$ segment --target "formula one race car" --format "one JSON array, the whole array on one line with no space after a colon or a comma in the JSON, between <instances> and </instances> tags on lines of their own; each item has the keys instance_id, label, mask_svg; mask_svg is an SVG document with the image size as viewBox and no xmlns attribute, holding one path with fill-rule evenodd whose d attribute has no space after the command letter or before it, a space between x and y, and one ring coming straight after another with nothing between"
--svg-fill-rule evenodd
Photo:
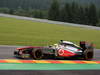
<instances>
[{"instance_id":1,"label":"formula one race car","mask_svg":"<svg viewBox=\"0 0 100 75\"><path fill-rule=\"evenodd\" d=\"M78 46L75 44L71 42L67 41L59 40L61 41L57 44L51 45L52 46L38 47L33 47L35 46L31 47L18 48L16 49L18 50L14 51L14 55L17 57L22 58L32 58L37 60L45 58L47 58L47 59L51 57L54 58L71 58L69 57L76 58L76 57L86 60L91 60L93 57L94 52L93 49L94 51L93 45L94 44L83 41L80 42L80 46Z\"/></svg>"}]
</instances>

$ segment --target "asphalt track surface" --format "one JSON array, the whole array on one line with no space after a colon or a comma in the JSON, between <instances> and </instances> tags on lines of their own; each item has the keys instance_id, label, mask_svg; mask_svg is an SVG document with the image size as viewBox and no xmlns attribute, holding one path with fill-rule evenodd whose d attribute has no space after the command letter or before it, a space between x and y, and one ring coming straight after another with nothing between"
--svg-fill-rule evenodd
<instances>
[{"instance_id":1,"label":"asphalt track surface","mask_svg":"<svg viewBox=\"0 0 100 75\"><path fill-rule=\"evenodd\" d=\"M0 45L0 59L16 59L13 54L14 50L16 50L16 48L22 47L24 46L12 46ZM100 50L99 49L95 49L94 52L94 56L93 60L99 61L100 59Z\"/></svg>"},{"instance_id":2,"label":"asphalt track surface","mask_svg":"<svg viewBox=\"0 0 100 75\"><path fill-rule=\"evenodd\" d=\"M100 75L100 70L82 70L84 71L80 70L81 71L73 70L66 70L60 71L58 70L54 71L40 70L42 71L33 70L35 71L31 70L30 71L24 70L15 70L17 71L13 70L0 70L0 75Z\"/></svg>"}]
</instances>

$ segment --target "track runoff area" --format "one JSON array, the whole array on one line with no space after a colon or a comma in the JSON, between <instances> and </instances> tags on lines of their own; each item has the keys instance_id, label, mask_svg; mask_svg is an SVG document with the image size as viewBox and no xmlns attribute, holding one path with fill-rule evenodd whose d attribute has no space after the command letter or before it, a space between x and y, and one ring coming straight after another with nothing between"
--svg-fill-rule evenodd
<instances>
[{"instance_id":1,"label":"track runoff area","mask_svg":"<svg viewBox=\"0 0 100 75\"><path fill-rule=\"evenodd\" d=\"M77 60L75 61L61 60L24 60L10 59L1 59L0 62L0 70L96 70L100 69L100 61L81 61Z\"/></svg>"}]
</instances>

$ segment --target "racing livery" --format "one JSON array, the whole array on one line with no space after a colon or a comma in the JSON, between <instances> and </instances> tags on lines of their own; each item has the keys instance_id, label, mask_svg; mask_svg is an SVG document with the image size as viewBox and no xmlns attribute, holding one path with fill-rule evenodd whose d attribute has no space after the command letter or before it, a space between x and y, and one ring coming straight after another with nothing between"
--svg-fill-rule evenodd
<instances>
[{"instance_id":1,"label":"racing livery","mask_svg":"<svg viewBox=\"0 0 100 75\"><path fill-rule=\"evenodd\" d=\"M55 58L71 58L69 57L76 58L77 57L78 58L86 60L91 60L93 57L94 51L93 44L85 41L81 41L80 44L80 46L77 45L71 42L67 41L59 40L61 41L57 44L56 44L49 46L40 47L36 47L32 46L34 47L29 47L17 48L15 52L14 50L14 54L16 57L23 58L32 58L37 60L45 58L52 58L50 57Z\"/></svg>"}]
</instances>

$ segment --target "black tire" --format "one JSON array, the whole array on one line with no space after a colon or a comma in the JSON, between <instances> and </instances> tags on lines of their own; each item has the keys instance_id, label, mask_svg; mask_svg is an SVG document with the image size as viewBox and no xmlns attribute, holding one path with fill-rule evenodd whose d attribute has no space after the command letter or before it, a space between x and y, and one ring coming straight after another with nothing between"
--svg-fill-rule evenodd
<instances>
[{"instance_id":1,"label":"black tire","mask_svg":"<svg viewBox=\"0 0 100 75\"><path fill-rule=\"evenodd\" d=\"M36 60L39 60L43 58L43 56L42 49L41 49L35 48L37 49L33 49L31 53L32 58Z\"/></svg>"},{"instance_id":2,"label":"black tire","mask_svg":"<svg viewBox=\"0 0 100 75\"><path fill-rule=\"evenodd\" d=\"M92 60L94 55L94 53L91 49L91 51L87 49L86 49L83 54L84 61L85 60Z\"/></svg>"},{"instance_id":3,"label":"black tire","mask_svg":"<svg viewBox=\"0 0 100 75\"><path fill-rule=\"evenodd\" d=\"M94 48L92 43L89 43L85 41L81 41L80 44L81 49L82 47L83 52L83 56L84 60L92 60L94 55Z\"/></svg>"},{"instance_id":4,"label":"black tire","mask_svg":"<svg viewBox=\"0 0 100 75\"><path fill-rule=\"evenodd\" d=\"M94 55L94 51L93 44L91 43L84 42L86 43L84 43L85 47L84 45L85 49L83 48L84 49L83 52L83 58L86 60L92 60Z\"/></svg>"}]
</instances>

